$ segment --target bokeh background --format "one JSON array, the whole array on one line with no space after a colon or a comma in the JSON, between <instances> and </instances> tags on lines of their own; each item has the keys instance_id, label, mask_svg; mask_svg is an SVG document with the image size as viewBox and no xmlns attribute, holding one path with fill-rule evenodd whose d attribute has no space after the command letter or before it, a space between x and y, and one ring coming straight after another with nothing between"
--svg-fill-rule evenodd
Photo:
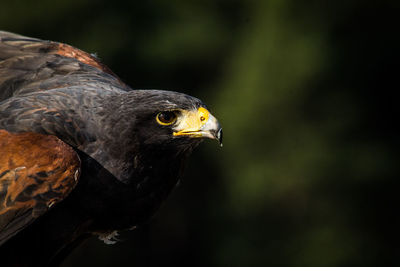
<instances>
[{"instance_id":1,"label":"bokeh background","mask_svg":"<svg viewBox=\"0 0 400 267\"><path fill-rule=\"evenodd\" d=\"M156 88L180 91L202 98L222 124L225 135L224 146L221 150L215 142L206 142L195 152L188 165L184 179L165 204L149 223L120 236L121 242L109 247L93 237L69 256L62 266L361 266L400 266L398 156L399 152L398 117L398 97L394 94L399 88L399 29L397 25L400 8L399 1L377 1L213 0L191 1L180 0L126 1L62 0L54 1L2 0L0 7L0 28L29 36L68 43L86 51L94 53L128 84L135 88Z\"/></svg>"}]
</instances>

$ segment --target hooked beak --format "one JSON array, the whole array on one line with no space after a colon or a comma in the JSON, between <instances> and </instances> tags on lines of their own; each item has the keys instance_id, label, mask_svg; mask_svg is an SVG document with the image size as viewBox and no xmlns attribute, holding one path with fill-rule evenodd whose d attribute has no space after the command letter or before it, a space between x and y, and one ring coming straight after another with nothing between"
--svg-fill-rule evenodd
<instances>
[{"instance_id":1,"label":"hooked beak","mask_svg":"<svg viewBox=\"0 0 400 267\"><path fill-rule=\"evenodd\" d=\"M177 125L174 129L173 136L187 136L193 138L208 138L218 140L218 141L222 147L222 140L223 136L222 129L218 121L214 116L210 114L208 110L202 107L197 110L191 111L187 111L182 114L181 118L178 118Z\"/></svg>"}]
</instances>

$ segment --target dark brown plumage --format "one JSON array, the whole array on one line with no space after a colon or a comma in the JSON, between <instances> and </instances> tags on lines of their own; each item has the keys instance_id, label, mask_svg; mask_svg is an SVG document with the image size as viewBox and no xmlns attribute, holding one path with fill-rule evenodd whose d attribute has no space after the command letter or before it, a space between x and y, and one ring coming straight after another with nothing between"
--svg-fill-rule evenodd
<instances>
[{"instance_id":1,"label":"dark brown plumage","mask_svg":"<svg viewBox=\"0 0 400 267\"><path fill-rule=\"evenodd\" d=\"M93 56L68 45L25 37L0 31L0 243L0 256L3 264L20 266L58 264L80 241L93 234L106 236L116 230L129 229L147 220L165 199L179 179L186 159L203 138L222 139L221 127L200 100L180 93L157 90L132 90Z\"/></svg>"}]
</instances>

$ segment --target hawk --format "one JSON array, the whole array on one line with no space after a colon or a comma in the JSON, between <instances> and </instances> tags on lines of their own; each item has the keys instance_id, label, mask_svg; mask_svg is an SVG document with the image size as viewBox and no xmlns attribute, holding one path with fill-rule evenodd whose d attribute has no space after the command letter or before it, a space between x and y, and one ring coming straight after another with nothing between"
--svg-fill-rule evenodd
<instances>
[{"instance_id":1,"label":"hawk","mask_svg":"<svg viewBox=\"0 0 400 267\"><path fill-rule=\"evenodd\" d=\"M134 90L125 84L107 67L94 56L66 44L26 37L8 32L0 32L0 257L2 266L58 265L76 245L89 236L96 234L106 241L112 242L112 237L116 230L130 229L146 221L158 208L178 182L185 162L195 147L205 138L215 139L222 143L222 129L217 120L199 99L177 92L158 90Z\"/></svg>"}]
</instances>

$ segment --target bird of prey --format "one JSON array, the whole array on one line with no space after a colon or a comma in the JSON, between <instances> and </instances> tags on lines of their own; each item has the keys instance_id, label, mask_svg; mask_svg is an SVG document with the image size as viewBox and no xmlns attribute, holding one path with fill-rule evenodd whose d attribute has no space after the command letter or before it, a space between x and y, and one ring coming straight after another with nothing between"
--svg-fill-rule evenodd
<instances>
[{"instance_id":1,"label":"bird of prey","mask_svg":"<svg viewBox=\"0 0 400 267\"><path fill-rule=\"evenodd\" d=\"M146 221L157 209L177 183L182 175L182 167L193 149L206 137L222 141L222 130L217 120L199 99L177 92L158 90L132 90L94 56L66 44L26 37L8 32L0 32L0 266L39 266L59 264L74 247L89 236L98 235L107 242L112 242L113 233L117 230L130 229Z\"/></svg>"}]
</instances>

